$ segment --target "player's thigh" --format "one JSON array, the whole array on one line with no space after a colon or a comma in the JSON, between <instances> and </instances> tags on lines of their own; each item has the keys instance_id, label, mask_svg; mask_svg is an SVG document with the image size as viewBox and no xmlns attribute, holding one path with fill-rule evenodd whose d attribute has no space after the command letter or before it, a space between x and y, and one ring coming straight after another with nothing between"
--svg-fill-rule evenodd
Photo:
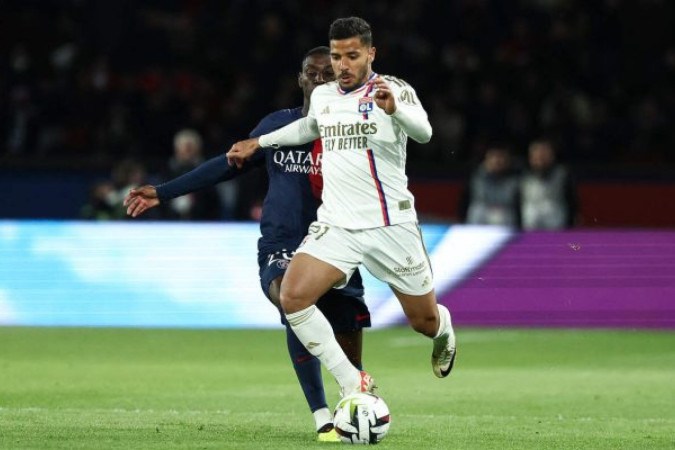
<instances>
[{"instance_id":1,"label":"player's thigh","mask_svg":"<svg viewBox=\"0 0 675 450\"><path fill-rule=\"evenodd\" d=\"M272 253L259 255L258 259L259 267L259 273L261 288L265 296L276 306L280 307L280 290L281 282L294 253L282 250Z\"/></svg>"},{"instance_id":2,"label":"player's thigh","mask_svg":"<svg viewBox=\"0 0 675 450\"><path fill-rule=\"evenodd\" d=\"M296 253L291 262L282 281L280 297L282 306L287 313L292 313L316 303L319 298L333 286L340 283L344 279L345 275L341 270L323 261L305 253Z\"/></svg>"},{"instance_id":3,"label":"player's thigh","mask_svg":"<svg viewBox=\"0 0 675 450\"><path fill-rule=\"evenodd\" d=\"M342 288L346 285L362 260L362 252L354 232L319 222L314 222L310 225L308 234L296 250L296 255L293 259L294 264L297 257L302 254L311 256L309 266L305 270L311 270L315 265L318 270L324 270L322 264L313 264L312 261L320 261L337 270L342 274L334 284L327 287ZM337 272L333 271L334 276L338 276ZM303 256L302 261L308 261ZM327 289L320 293L322 294L327 291Z\"/></svg>"},{"instance_id":4,"label":"player's thigh","mask_svg":"<svg viewBox=\"0 0 675 450\"><path fill-rule=\"evenodd\" d=\"M281 284L283 279L283 275L276 278L269 284L269 288L267 294L268 299L272 302L272 304L279 308L281 304L280 302L280 298Z\"/></svg>"},{"instance_id":5,"label":"player's thigh","mask_svg":"<svg viewBox=\"0 0 675 450\"><path fill-rule=\"evenodd\" d=\"M433 290L433 275L429 257L422 239L421 231L416 223L405 223L392 226L373 229L364 233L363 239L367 249L364 255L364 264L373 276L386 283L397 292L413 296L423 296Z\"/></svg>"}]
</instances>

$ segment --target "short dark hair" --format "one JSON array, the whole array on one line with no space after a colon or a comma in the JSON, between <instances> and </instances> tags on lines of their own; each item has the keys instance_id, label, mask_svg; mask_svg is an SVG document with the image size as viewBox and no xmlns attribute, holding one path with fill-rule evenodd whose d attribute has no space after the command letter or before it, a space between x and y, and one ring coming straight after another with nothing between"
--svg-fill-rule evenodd
<instances>
[{"instance_id":1,"label":"short dark hair","mask_svg":"<svg viewBox=\"0 0 675 450\"><path fill-rule=\"evenodd\" d=\"M303 57L301 65L302 71L304 71L306 66L308 63L308 58L317 55L330 56L330 48L326 46L318 46L307 51Z\"/></svg>"},{"instance_id":2,"label":"short dark hair","mask_svg":"<svg viewBox=\"0 0 675 450\"><path fill-rule=\"evenodd\" d=\"M330 48L326 46L318 46L307 51L303 57L303 62L308 58L315 55L322 55L329 56L330 54Z\"/></svg>"},{"instance_id":3,"label":"short dark hair","mask_svg":"<svg viewBox=\"0 0 675 450\"><path fill-rule=\"evenodd\" d=\"M372 34L370 25L364 19L357 17L337 18L331 25L329 31L329 40L340 40L354 37L358 37L362 43L368 46L372 46Z\"/></svg>"}]
</instances>

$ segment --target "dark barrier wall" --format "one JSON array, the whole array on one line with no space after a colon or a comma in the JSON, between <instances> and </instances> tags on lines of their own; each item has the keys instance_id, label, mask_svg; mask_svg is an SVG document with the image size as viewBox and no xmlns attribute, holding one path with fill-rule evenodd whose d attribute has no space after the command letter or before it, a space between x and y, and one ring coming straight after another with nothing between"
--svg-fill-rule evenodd
<instances>
[{"instance_id":1,"label":"dark barrier wall","mask_svg":"<svg viewBox=\"0 0 675 450\"><path fill-rule=\"evenodd\" d=\"M578 190L580 198L580 216L579 225L583 227L675 227L675 182L651 182L587 181L579 183ZM0 218L61 219L77 218L81 206L86 202L89 188L96 181L107 177L107 172L77 171L21 171L0 170ZM444 181L440 180L426 181L411 179L410 188L415 195L418 210L423 219L455 222L457 218L457 208L463 185L461 181Z\"/></svg>"},{"instance_id":2,"label":"dark barrier wall","mask_svg":"<svg viewBox=\"0 0 675 450\"><path fill-rule=\"evenodd\" d=\"M106 179L108 175L106 172L33 170L35 171L0 171L0 218L53 219L73 219L79 217L80 208L87 202L90 188L96 181Z\"/></svg>"},{"instance_id":3,"label":"dark barrier wall","mask_svg":"<svg viewBox=\"0 0 675 450\"><path fill-rule=\"evenodd\" d=\"M649 227L662 228L675 226L675 183L661 182L580 182L578 188L580 203L579 227ZM430 218L445 220L456 220L457 208L463 185L459 182L429 181L411 181L410 188L415 195L418 211Z\"/></svg>"}]
</instances>

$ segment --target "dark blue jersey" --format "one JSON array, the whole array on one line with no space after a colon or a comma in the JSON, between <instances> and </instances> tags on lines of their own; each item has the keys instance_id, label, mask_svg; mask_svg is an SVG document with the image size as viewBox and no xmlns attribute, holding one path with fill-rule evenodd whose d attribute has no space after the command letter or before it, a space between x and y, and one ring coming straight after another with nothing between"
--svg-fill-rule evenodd
<instances>
[{"instance_id":1,"label":"dark blue jersey","mask_svg":"<svg viewBox=\"0 0 675 450\"><path fill-rule=\"evenodd\" d=\"M254 156L265 162L269 180L268 191L264 200L261 219L261 230L262 236L259 242L259 252L264 253L272 253L281 247L294 251L307 233L309 224L316 219L316 212L320 201L313 196L309 180L309 174L320 170L312 157L312 143L296 147L284 147L277 149L266 149L256 152ZM282 127L302 117L301 108L279 110L264 117L250 134L250 137L258 137Z\"/></svg>"},{"instance_id":2,"label":"dark blue jersey","mask_svg":"<svg viewBox=\"0 0 675 450\"><path fill-rule=\"evenodd\" d=\"M319 200L314 197L309 179L309 174L316 174L319 170L319 162L314 160L312 153L313 143L300 146L258 150L241 169L228 165L225 154L207 161L195 169L175 179L157 186L157 191L160 201L164 202L171 199L233 178L255 167L265 164L269 178L268 191L263 203L260 227L262 235L258 242L259 264L264 264L268 255L284 250L290 252L294 251L306 235L310 224L315 221ZM263 118L249 136L257 137L282 127L302 117L302 107L277 111ZM347 286L343 290L344 295L363 297L363 288L360 274L356 271Z\"/></svg>"}]
</instances>

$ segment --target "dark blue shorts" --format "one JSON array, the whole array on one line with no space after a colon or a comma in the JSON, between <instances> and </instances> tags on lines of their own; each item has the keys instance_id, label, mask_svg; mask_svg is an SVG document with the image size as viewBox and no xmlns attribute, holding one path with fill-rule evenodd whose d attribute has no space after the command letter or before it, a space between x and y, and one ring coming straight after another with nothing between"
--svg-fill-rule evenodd
<instances>
[{"instance_id":1,"label":"dark blue shorts","mask_svg":"<svg viewBox=\"0 0 675 450\"><path fill-rule=\"evenodd\" d=\"M347 295L339 289L331 289L319 299L316 305L324 314L336 333L341 333L357 331L371 326L370 313L362 297ZM273 280L284 275L292 256L291 252L276 252L276 253L259 258L261 287L265 296L269 299L269 288ZM281 313L281 322L285 324L285 317Z\"/></svg>"}]
</instances>

